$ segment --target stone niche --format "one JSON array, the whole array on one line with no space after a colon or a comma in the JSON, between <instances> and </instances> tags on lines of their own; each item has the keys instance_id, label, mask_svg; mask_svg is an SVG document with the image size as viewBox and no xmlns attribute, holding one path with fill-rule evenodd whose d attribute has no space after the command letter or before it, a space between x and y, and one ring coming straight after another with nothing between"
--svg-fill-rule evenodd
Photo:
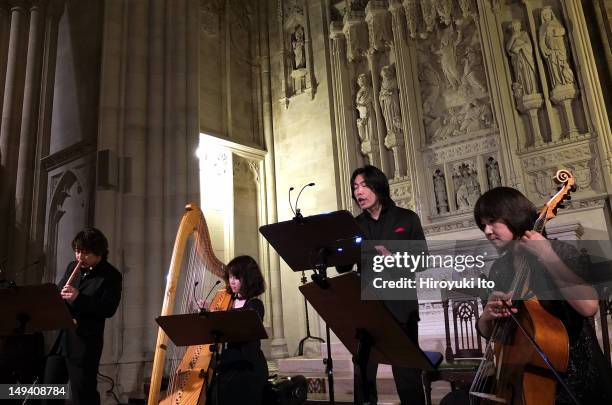
<instances>
[{"instance_id":1,"label":"stone niche","mask_svg":"<svg viewBox=\"0 0 612 405\"><path fill-rule=\"evenodd\" d=\"M278 0L277 6L281 48L281 75L282 97L280 101L288 107L292 97L303 94L307 94L313 99L315 89L313 75L312 49L308 15L304 0Z\"/></svg>"}]
</instances>

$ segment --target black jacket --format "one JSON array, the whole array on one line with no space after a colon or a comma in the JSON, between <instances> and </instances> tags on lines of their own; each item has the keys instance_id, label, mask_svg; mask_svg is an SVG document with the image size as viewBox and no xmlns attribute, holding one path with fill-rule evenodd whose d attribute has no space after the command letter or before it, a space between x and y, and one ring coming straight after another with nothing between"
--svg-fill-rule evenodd
<instances>
[{"instance_id":1,"label":"black jacket","mask_svg":"<svg viewBox=\"0 0 612 405\"><path fill-rule=\"evenodd\" d=\"M394 241L403 240L425 240L425 236L418 215L413 211L399 207L393 203L383 208L377 221L373 219L366 210L355 218L366 240ZM418 320L418 304L415 291L411 291L414 295L412 301L409 296L407 300L395 301L384 301L385 305L395 317L398 322L409 329L416 328L416 323ZM338 268L338 272L344 272L351 269L350 268Z\"/></svg>"},{"instance_id":2,"label":"black jacket","mask_svg":"<svg viewBox=\"0 0 612 405\"><path fill-rule=\"evenodd\" d=\"M81 364L94 362L98 364L102 353L105 319L114 316L120 302L122 286L122 276L116 268L103 259L87 273L81 273L72 285L80 291L77 297L72 303L67 303L70 312L77 323L76 329L62 330L56 343L59 347L60 353L67 357L70 361ZM64 286L77 263L72 261L67 267L66 271L59 284L60 289Z\"/></svg>"}]
</instances>

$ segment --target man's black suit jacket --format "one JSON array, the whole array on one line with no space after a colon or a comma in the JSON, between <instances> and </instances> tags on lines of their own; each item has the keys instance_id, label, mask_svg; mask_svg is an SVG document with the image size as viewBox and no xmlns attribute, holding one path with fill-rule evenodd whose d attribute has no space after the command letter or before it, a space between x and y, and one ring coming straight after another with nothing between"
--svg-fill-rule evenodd
<instances>
[{"instance_id":1,"label":"man's black suit jacket","mask_svg":"<svg viewBox=\"0 0 612 405\"><path fill-rule=\"evenodd\" d=\"M72 303L67 303L70 312L77 323L76 329L61 330L56 343L59 347L60 353L66 357L70 362L81 365L92 364L98 365L102 353L105 319L114 316L120 302L122 286L122 274L103 258L97 265L87 272L81 272L72 285L80 291L77 297ZM69 264L64 275L59 284L60 289L64 286L76 265L76 261Z\"/></svg>"},{"instance_id":2,"label":"man's black suit jacket","mask_svg":"<svg viewBox=\"0 0 612 405\"><path fill-rule=\"evenodd\" d=\"M420 220L417 214L411 210L399 207L392 203L382 209L378 220L372 219L368 212L364 211L355 218L366 240L391 241L398 241L403 240L410 241L425 241L425 236ZM416 331L418 319L418 303L416 295L416 290L409 289L405 300L394 301L390 300L383 301L385 305L393 315L398 322L405 328L412 331ZM338 267L337 270L343 272L350 270L352 266L346 267ZM422 250L426 251L427 248L425 242L423 242Z\"/></svg>"}]
</instances>

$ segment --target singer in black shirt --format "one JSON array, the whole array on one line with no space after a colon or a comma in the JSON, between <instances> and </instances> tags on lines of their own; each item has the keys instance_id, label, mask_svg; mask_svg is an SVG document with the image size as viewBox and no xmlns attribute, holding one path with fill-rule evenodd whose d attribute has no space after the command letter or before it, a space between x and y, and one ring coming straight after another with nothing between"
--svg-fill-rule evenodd
<instances>
[{"instance_id":1,"label":"singer in black shirt","mask_svg":"<svg viewBox=\"0 0 612 405\"><path fill-rule=\"evenodd\" d=\"M76 260L69 264L60 282L61 294L76 324L76 328L62 330L52 348L46 364L44 382L51 384L65 383L69 378L71 389L71 401L73 405L100 405L100 398L97 389L97 375L102 351L105 320L113 316L119 305L122 287L122 275L107 261L108 241L101 231L95 228L87 228L77 234L72 244ZM71 283L67 283L76 268L76 275ZM58 402L50 401L46 403Z\"/></svg>"},{"instance_id":2,"label":"singer in black shirt","mask_svg":"<svg viewBox=\"0 0 612 405\"><path fill-rule=\"evenodd\" d=\"M424 241L425 237L418 215L413 211L396 206L390 196L389 182L385 174L375 166L367 165L355 170L351 177L352 196L363 212L355 218L367 240L417 240ZM388 300L383 302L400 325L407 333L415 344L418 344L418 304L415 290L409 288L405 300L397 301ZM402 405L415 404L421 405L425 403L421 375L421 370L398 367L392 367L397 390ZM376 376L378 364L370 363L367 368L367 375L370 404L377 404ZM354 379L355 383L355 404L360 404L364 402L361 378L356 366ZM390 255L391 253L384 245L380 245L375 247L379 255ZM339 273L351 268L338 268Z\"/></svg>"}]
</instances>

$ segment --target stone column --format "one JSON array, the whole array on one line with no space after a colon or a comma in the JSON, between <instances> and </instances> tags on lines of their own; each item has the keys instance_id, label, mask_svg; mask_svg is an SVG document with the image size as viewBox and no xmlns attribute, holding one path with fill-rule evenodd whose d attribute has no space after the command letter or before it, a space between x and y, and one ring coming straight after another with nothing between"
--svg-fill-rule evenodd
<instances>
[{"instance_id":1,"label":"stone column","mask_svg":"<svg viewBox=\"0 0 612 405\"><path fill-rule=\"evenodd\" d=\"M3 214L0 218L0 260L6 258L9 252L7 245L9 240L8 235L10 233L14 218L13 213L13 198L15 183L17 158L19 150L19 141L18 136L21 111L23 76L23 51L25 47L23 40L23 33L25 20L26 6L25 1L14 1L10 10L11 21L9 41L4 95L0 132L0 210ZM12 267L12 253L8 267Z\"/></svg>"},{"instance_id":2,"label":"stone column","mask_svg":"<svg viewBox=\"0 0 612 405\"><path fill-rule=\"evenodd\" d=\"M41 60L43 50L41 36L44 24L43 11L44 2L35 0L30 9L30 16L29 33L25 71L25 83L17 170L15 201L15 229L13 254L15 255L14 268L19 269L24 267L37 258L28 252L30 237L30 226L32 207L34 157L38 126Z\"/></svg>"},{"instance_id":3,"label":"stone column","mask_svg":"<svg viewBox=\"0 0 612 405\"><path fill-rule=\"evenodd\" d=\"M31 252L43 252L44 247L47 212L47 196L48 175L42 164L42 158L49 156L50 144L50 133L54 90L58 32L58 21L64 9L64 0L50 0L45 7L45 18L43 50L41 63L40 90L40 104L38 114L38 124L36 148L34 159L32 202L32 209L30 234L32 238ZM48 263L44 263L44 272L38 275L38 280L26 280L30 282L54 282L54 274L49 273L54 266L48 266Z\"/></svg>"},{"instance_id":4,"label":"stone column","mask_svg":"<svg viewBox=\"0 0 612 405\"><path fill-rule=\"evenodd\" d=\"M0 111L2 111L3 102L7 67L8 48L10 31L10 20L9 5L8 1L4 0L0 2Z\"/></svg>"},{"instance_id":5,"label":"stone column","mask_svg":"<svg viewBox=\"0 0 612 405\"><path fill-rule=\"evenodd\" d=\"M126 291L121 319L124 336L131 336L122 342L123 346L122 361L139 361L141 354L151 349L147 341L148 322L142 315L142 304L148 300L148 276L145 269L152 269L154 264L149 261L148 252L148 233L146 229L148 200L146 196L147 175L146 168L147 137L148 133L146 112L149 96L147 88L148 63L140 63L148 60L148 35L149 1L135 0L127 3L125 10L129 17L129 22L126 26L126 40L123 44L126 48L128 57L125 69L125 104L122 140L123 151L122 156L129 160L130 164L125 169L125 174L128 179L122 187L122 209L119 216L121 233L121 243L123 251L123 284Z\"/></svg>"},{"instance_id":6,"label":"stone column","mask_svg":"<svg viewBox=\"0 0 612 405\"><path fill-rule=\"evenodd\" d=\"M378 164L378 150L375 138L363 143L360 150L357 141L358 137L355 132L353 116L353 101L351 97L351 83L346 61L346 40L340 24L332 22L330 29L330 40L331 68L333 91L333 99L335 114L337 149L339 153L339 178L344 179L349 179L352 171L360 165L359 154L366 154L372 157L371 164ZM340 187L341 207L350 211L352 207L352 196L347 187ZM373 138L377 134L372 134Z\"/></svg>"},{"instance_id":7,"label":"stone column","mask_svg":"<svg viewBox=\"0 0 612 405\"><path fill-rule=\"evenodd\" d=\"M405 172L402 174L412 181L411 187L412 191L411 204L414 206L416 202L413 196L420 195L416 173L417 174L416 159L419 133L412 128L419 128L419 117L413 117L411 113L409 91L414 88L412 84L413 71L411 63L410 54L406 40L407 34L404 29L404 8L402 4L399 0L393 0L389 2L389 10L392 16L393 46L393 51L395 55L396 66L396 75L398 83L401 113L402 111L402 126L404 139L406 164Z\"/></svg>"},{"instance_id":8,"label":"stone column","mask_svg":"<svg viewBox=\"0 0 612 405\"><path fill-rule=\"evenodd\" d=\"M267 2L263 2L264 6L260 26L262 37L260 42L261 48L261 70L262 96L263 104L262 108L264 137L265 145L268 152L264 158L266 204L267 210L267 223L278 223L277 206L276 180L272 105L269 36L269 30L267 19L269 14L266 6ZM287 344L284 335L280 259L277 253L266 244L268 248L270 286L272 309L272 318L273 338L271 342L271 356L275 359L288 357ZM283 67L285 60L283 57Z\"/></svg>"},{"instance_id":9,"label":"stone column","mask_svg":"<svg viewBox=\"0 0 612 405\"><path fill-rule=\"evenodd\" d=\"M508 86L501 84L504 77L508 83L512 80L508 72L504 72L499 62L505 59L503 36L500 20L498 3L492 3L488 0L477 0L478 12L478 27L481 38L489 38L482 42L483 62L488 77L498 78L500 83L491 83L490 90L493 111L499 125L501 146L500 144L501 160L505 166L504 171L507 175L507 184L518 188L522 186L520 178L520 165L513 158L513 143L510 138L516 134L521 123L517 120L519 116L514 112L515 108L511 101L513 96Z\"/></svg>"}]
</instances>

